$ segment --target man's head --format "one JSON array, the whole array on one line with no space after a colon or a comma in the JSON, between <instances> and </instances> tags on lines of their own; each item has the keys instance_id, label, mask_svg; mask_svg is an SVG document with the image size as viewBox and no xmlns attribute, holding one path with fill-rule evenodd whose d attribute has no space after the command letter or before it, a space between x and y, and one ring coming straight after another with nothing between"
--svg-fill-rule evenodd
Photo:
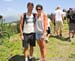
<instances>
[{"instance_id":1,"label":"man's head","mask_svg":"<svg viewBox=\"0 0 75 61\"><path fill-rule=\"evenodd\" d=\"M56 7L56 10L61 9L61 6L60 5Z\"/></svg>"},{"instance_id":2,"label":"man's head","mask_svg":"<svg viewBox=\"0 0 75 61\"><path fill-rule=\"evenodd\" d=\"M73 10L73 8L69 8L69 10Z\"/></svg>"},{"instance_id":3,"label":"man's head","mask_svg":"<svg viewBox=\"0 0 75 61\"><path fill-rule=\"evenodd\" d=\"M34 7L34 4L30 2L28 2L27 7L28 11L32 11Z\"/></svg>"}]
</instances>

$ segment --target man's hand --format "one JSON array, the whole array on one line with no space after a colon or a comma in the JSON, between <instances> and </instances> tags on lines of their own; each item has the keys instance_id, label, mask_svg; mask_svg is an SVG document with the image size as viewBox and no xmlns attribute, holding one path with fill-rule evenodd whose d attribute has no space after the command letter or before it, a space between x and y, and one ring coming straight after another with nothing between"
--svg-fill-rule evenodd
<instances>
[{"instance_id":1,"label":"man's hand","mask_svg":"<svg viewBox=\"0 0 75 61\"><path fill-rule=\"evenodd\" d=\"M19 35L21 36L21 40L24 40L24 38L23 34Z\"/></svg>"},{"instance_id":2,"label":"man's hand","mask_svg":"<svg viewBox=\"0 0 75 61\"><path fill-rule=\"evenodd\" d=\"M22 34L21 39L24 40L24 36Z\"/></svg>"}]
</instances>

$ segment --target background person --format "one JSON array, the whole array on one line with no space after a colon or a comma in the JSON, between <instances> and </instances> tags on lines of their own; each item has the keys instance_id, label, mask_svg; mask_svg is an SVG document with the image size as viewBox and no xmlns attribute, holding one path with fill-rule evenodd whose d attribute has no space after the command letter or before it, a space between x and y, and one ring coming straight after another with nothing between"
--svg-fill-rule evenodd
<instances>
[{"instance_id":1,"label":"background person","mask_svg":"<svg viewBox=\"0 0 75 61\"><path fill-rule=\"evenodd\" d=\"M57 35L58 36L62 37L62 35L63 23L64 18L63 15L63 11L62 11L60 6L57 6L55 12L55 25L56 29L55 27Z\"/></svg>"},{"instance_id":2,"label":"background person","mask_svg":"<svg viewBox=\"0 0 75 61\"><path fill-rule=\"evenodd\" d=\"M67 13L68 22L69 28L69 37L66 39L69 41L71 41L71 36L73 39L75 32L75 8L74 10L71 8L70 7Z\"/></svg>"},{"instance_id":3,"label":"background person","mask_svg":"<svg viewBox=\"0 0 75 61\"><path fill-rule=\"evenodd\" d=\"M48 18L48 23L47 32L46 41L47 44L48 40L49 36L50 38L51 32L51 28L50 24L51 26L51 22L50 18Z\"/></svg>"}]
</instances>

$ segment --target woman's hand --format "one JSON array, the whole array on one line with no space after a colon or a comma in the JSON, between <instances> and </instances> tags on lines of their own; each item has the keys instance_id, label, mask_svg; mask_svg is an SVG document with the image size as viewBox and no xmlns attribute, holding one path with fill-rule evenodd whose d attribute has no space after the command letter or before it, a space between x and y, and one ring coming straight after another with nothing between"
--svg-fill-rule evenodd
<instances>
[{"instance_id":1,"label":"woman's hand","mask_svg":"<svg viewBox=\"0 0 75 61\"><path fill-rule=\"evenodd\" d=\"M46 37L46 33L43 33L42 37L40 38L45 39Z\"/></svg>"}]
</instances>

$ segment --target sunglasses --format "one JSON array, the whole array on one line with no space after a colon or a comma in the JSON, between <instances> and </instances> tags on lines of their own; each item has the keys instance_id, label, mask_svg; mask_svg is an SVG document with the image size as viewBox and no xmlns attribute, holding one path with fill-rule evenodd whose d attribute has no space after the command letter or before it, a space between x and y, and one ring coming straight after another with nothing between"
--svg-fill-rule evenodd
<instances>
[{"instance_id":1,"label":"sunglasses","mask_svg":"<svg viewBox=\"0 0 75 61\"><path fill-rule=\"evenodd\" d=\"M40 10L42 9L38 9L36 10Z\"/></svg>"}]
</instances>

